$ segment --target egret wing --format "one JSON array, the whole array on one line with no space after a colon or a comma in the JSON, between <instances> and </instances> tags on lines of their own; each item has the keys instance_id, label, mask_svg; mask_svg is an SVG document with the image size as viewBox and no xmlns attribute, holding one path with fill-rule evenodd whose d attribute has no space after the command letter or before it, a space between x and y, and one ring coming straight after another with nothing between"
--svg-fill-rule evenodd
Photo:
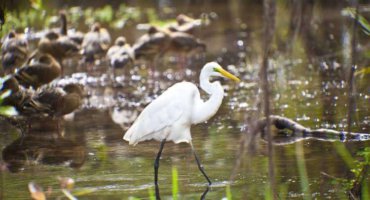
<instances>
[{"instance_id":1,"label":"egret wing","mask_svg":"<svg viewBox=\"0 0 370 200\"><path fill-rule=\"evenodd\" d=\"M173 86L166 91L160 96L147 106L139 116L134 123L126 133L124 139L130 142L130 144L136 144L141 141L152 139L160 140L165 138L170 133L165 131L174 124L190 110L189 108L192 104L188 97L193 96L188 93L193 91L184 86L183 88L184 84L178 83Z\"/></svg>"}]
</instances>

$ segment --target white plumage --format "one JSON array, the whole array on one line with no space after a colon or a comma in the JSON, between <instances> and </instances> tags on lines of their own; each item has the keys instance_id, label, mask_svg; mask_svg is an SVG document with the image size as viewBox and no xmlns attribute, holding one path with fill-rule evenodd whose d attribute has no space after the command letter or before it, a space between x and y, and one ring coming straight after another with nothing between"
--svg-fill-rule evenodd
<instances>
[{"instance_id":1,"label":"white plumage","mask_svg":"<svg viewBox=\"0 0 370 200\"><path fill-rule=\"evenodd\" d=\"M196 85L189 82L183 82L177 83L170 87L161 95L147 106L142 112L133 124L125 134L123 139L129 141L129 144L135 145L142 141L153 139L161 141L172 141L176 143L185 142L191 143L191 137L190 130L191 124L195 124L206 121L216 113L220 106L224 95L224 91L221 85L218 81L214 82L209 81L210 76L223 76L239 82L239 79L226 71L218 64L214 62L210 62L205 65L202 70L200 76L200 87L211 96L207 101L203 101L200 97L200 94Z\"/></svg>"}]
</instances>

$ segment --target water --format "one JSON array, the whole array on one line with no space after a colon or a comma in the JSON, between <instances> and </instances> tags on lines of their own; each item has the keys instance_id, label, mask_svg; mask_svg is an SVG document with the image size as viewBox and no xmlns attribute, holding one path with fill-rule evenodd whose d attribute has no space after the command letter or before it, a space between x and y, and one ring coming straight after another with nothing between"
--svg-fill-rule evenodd
<instances>
[{"instance_id":1,"label":"water","mask_svg":"<svg viewBox=\"0 0 370 200\"><path fill-rule=\"evenodd\" d=\"M116 79L123 85L112 88L106 65L96 66L94 71L87 71L84 67L68 68L65 77L57 83L62 84L72 81L83 83L89 94L80 110L61 124L58 131L55 122L41 122L50 125L48 129L36 130L21 138L20 131L5 122L1 123L0 145L2 150L2 163L7 163L9 170L1 170L1 199L30 199L27 185L31 180L43 187L44 191L51 191L51 200L63 195L56 177L71 177L76 181L73 193L80 199L126 199L133 197L146 200L154 190L153 163L160 144L154 141L143 142L133 147L122 140L123 134L137 114L164 89L181 80L181 68L167 57L157 68L159 73L154 90L148 82L147 66L136 66L129 69L129 75L121 75ZM130 6L154 7L165 4L175 8L173 15L182 11L198 16L202 12L218 14L211 24L195 34L207 43L207 53L192 60L188 65L185 79L197 83L200 69L204 62L216 60L243 80L238 84L221 79L227 94L217 114L207 122L192 127L193 144L213 184L205 199L221 199L226 196L226 185L231 184L231 192L234 199L264 199L268 185L267 142L257 135L247 153L243 154L234 182L228 182L237 162L241 139L250 125L246 120L259 112L258 71L261 55L262 7L259 3L235 1L199 2L193 4L177 1L159 1L157 6L154 2L128 2ZM276 51L269 74L272 88L272 105L274 114L285 116L313 129L328 128L345 132L347 113L347 85L345 81L348 61L351 57L345 53L349 48L346 42L351 35L350 20L339 13L346 3L317 3L313 13L315 17L311 25L303 20L310 14L300 15L302 22L300 29L289 29L292 22L290 15L293 5L280 1L277 5ZM293 142L289 136L276 135L275 139L274 154L277 187L280 199L304 199L305 180L308 185L307 195L313 199L346 199L344 188L334 183L333 178L349 178L353 175L339 152L343 143L310 139ZM206 181L198 169L188 144L166 143L160 162L159 181L160 192L163 199L172 199L171 168L176 167L179 173L179 199L199 199L206 187ZM356 80L356 105L353 132L369 133L369 75L357 75ZM358 67L369 66L369 61L365 54L369 46L369 41L364 34L359 33ZM370 145L368 139L363 141L355 141L344 143L354 158L359 159L356 152ZM130 26L125 30L129 43L134 42L140 32ZM120 30L111 30L113 38L120 34ZM168 17L172 14L158 13L161 17ZM39 125L33 124L34 129Z\"/></svg>"}]
</instances>

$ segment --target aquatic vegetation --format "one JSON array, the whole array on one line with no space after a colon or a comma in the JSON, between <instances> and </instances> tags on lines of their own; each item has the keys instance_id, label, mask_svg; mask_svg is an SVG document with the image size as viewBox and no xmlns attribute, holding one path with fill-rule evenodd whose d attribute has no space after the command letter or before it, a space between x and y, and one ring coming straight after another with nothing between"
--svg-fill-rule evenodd
<instances>
[{"instance_id":1,"label":"aquatic vegetation","mask_svg":"<svg viewBox=\"0 0 370 200\"><path fill-rule=\"evenodd\" d=\"M144 12L137 8L128 6L121 3L117 10L113 11L112 5L106 5L100 8L89 7L82 10L82 7L70 7L65 10L68 16L70 25L75 28L82 22L85 26L91 26L93 23L98 22L109 25L110 28L117 29L123 28L127 22L135 22L142 18ZM57 18L55 15L59 10L55 8L49 8L46 10L41 0L31 0L31 9L29 9L18 11L5 11L5 16L6 22L2 26L2 30L0 33L0 37L4 33L8 33L9 31L14 29L18 30L37 31L45 27L49 27L55 24ZM28 28L33 30L26 29Z\"/></svg>"},{"instance_id":2,"label":"aquatic vegetation","mask_svg":"<svg viewBox=\"0 0 370 200\"><path fill-rule=\"evenodd\" d=\"M360 25L362 29L363 33L370 36L370 25L366 18L359 14L357 14L358 16L356 17L356 9L351 7L349 7L342 10L342 14L345 16L348 16L357 21Z\"/></svg>"},{"instance_id":3,"label":"aquatic vegetation","mask_svg":"<svg viewBox=\"0 0 370 200\"><path fill-rule=\"evenodd\" d=\"M5 98L9 97L11 95L12 91L10 90L6 90L2 92L0 96L0 115L8 117L9 116L13 116L18 115L18 113L16 109L12 106L6 105L2 105ZM1 77L0 80L0 90L2 89L4 85L3 85L6 80L8 80L9 76L5 76L7 77Z\"/></svg>"},{"instance_id":4,"label":"aquatic vegetation","mask_svg":"<svg viewBox=\"0 0 370 200\"><path fill-rule=\"evenodd\" d=\"M148 23L155 26L163 27L176 22L174 19L165 20L159 19L158 15L156 10L152 8L150 8L146 10L146 15L148 19Z\"/></svg>"},{"instance_id":5,"label":"aquatic vegetation","mask_svg":"<svg viewBox=\"0 0 370 200\"><path fill-rule=\"evenodd\" d=\"M7 116L14 116L18 114L18 113L14 107L12 106L4 106L2 105L3 99L11 95L11 91L9 90L5 92L0 95L0 115Z\"/></svg>"},{"instance_id":6,"label":"aquatic vegetation","mask_svg":"<svg viewBox=\"0 0 370 200\"><path fill-rule=\"evenodd\" d=\"M370 146L360 150L356 153L357 159L352 156L350 152L348 151L343 143L336 142L335 146L339 154L345 162L347 166L353 174L352 178L347 179L345 178L339 178L330 176L338 184L342 185L344 189L348 192L348 197L351 199L368 199L370 196L369 184L367 179L368 173L370 169Z\"/></svg>"},{"instance_id":7,"label":"aquatic vegetation","mask_svg":"<svg viewBox=\"0 0 370 200\"><path fill-rule=\"evenodd\" d=\"M174 165L172 168L172 198L173 200L177 200L178 198L179 189L178 182L178 172L176 167Z\"/></svg>"},{"instance_id":8,"label":"aquatic vegetation","mask_svg":"<svg viewBox=\"0 0 370 200\"><path fill-rule=\"evenodd\" d=\"M230 185L226 185L226 190L225 188L226 192L226 196L227 200L232 200L232 194Z\"/></svg>"},{"instance_id":9,"label":"aquatic vegetation","mask_svg":"<svg viewBox=\"0 0 370 200\"><path fill-rule=\"evenodd\" d=\"M113 19L113 10L111 6L109 5L105 5L104 7L97 9L89 8L85 9L84 14L84 15L86 19L85 23L88 24L92 24L95 22L100 22L109 24Z\"/></svg>"}]
</instances>

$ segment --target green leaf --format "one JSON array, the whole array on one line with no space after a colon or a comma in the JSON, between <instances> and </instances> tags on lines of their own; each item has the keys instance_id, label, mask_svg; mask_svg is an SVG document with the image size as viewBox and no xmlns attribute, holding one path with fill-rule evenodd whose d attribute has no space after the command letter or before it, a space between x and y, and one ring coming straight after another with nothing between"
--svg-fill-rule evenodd
<instances>
[{"instance_id":1,"label":"green leaf","mask_svg":"<svg viewBox=\"0 0 370 200\"><path fill-rule=\"evenodd\" d=\"M227 200L232 200L232 195L230 185L227 185L226 188L226 194Z\"/></svg>"},{"instance_id":2,"label":"green leaf","mask_svg":"<svg viewBox=\"0 0 370 200\"><path fill-rule=\"evenodd\" d=\"M365 160L365 164L370 164L370 147L366 147L365 149L357 153L357 155L362 156Z\"/></svg>"},{"instance_id":3,"label":"green leaf","mask_svg":"<svg viewBox=\"0 0 370 200\"><path fill-rule=\"evenodd\" d=\"M355 168L355 160L350 153L344 144L339 142L335 142L334 145L338 153L342 158L349 168L351 168L351 169Z\"/></svg>"},{"instance_id":4,"label":"green leaf","mask_svg":"<svg viewBox=\"0 0 370 200\"><path fill-rule=\"evenodd\" d=\"M151 188L148 188L149 198L151 200L155 200L156 199L153 187L149 187Z\"/></svg>"},{"instance_id":5,"label":"green leaf","mask_svg":"<svg viewBox=\"0 0 370 200\"><path fill-rule=\"evenodd\" d=\"M11 95L11 90L8 90L6 91L0 95L0 99L3 99Z\"/></svg>"},{"instance_id":6,"label":"green leaf","mask_svg":"<svg viewBox=\"0 0 370 200\"><path fill-rule=\"evenodd\" d=\"M77 200L77 198L72 195L68 190L64 189L62 189L63 194L70 200Z\"/></svg>"},{"instance_id":7,"label":"green leaf","mask_svg":"<svg viewBox=\"0 0 370 200\"><path fill-rule=\"evenodd\" d=\"M77 189L73 190L73 195L76 196L83 196L94 192L98 189L86 188L85 189L75 190Z\"/></svg>"},{"instance_id":8,"label":"green leaf","mask_svg":"<svg viewBox=\"0 0 370 200\"><path fill-rule=\"evenodd\" d=\"M177 168L173 166L172 169L172 198L173 200L177 200L178 198L177 199L178 195L178 173Z\"/></svg>"},{"instance_id":9,"label":"green leaf","mask_svg":"<svg viewBox=\"0 0 370 200\"><path fill-rule=\"evenodd\" d=\"M355 72L355 76L362 75L370 74L370 67L364 67L364 68L360 70Z\"/></svg>"},{"instance_id":10,"label":"green leaf","mask_svg":"<svg viewBox=\"0 0 370 200\"><path fill-rule=\"evenodd\" d=\"M31 6L32 7L37 10L38 10L42 9L43 5L43 4L42 0L30 0Z\"/></svg>"},{"instance_id":11,"label":"green leaf","mask_svg":"<svg viewBox=\"0 0 370 200\"><path fill-rule=\"evenodd\" d=\"M361 199L370 199L370 192L369 187L370 189L369 184L369 183L366 179L366 177L363 181L363 182L361 190Z\"/></svg>"},{"instance_id":12,"label":"green leaf","mask_svg":"<svg viewBox=\"0 0 370 200\"><path fill-rule=\"evenodd\" d=\"M13 116L18 115L18 113L17 111L14 107L10 106L1 106L0 109L0 115L7 116Z\"/></svg>"},{"instance_id":13,"label":"green leaf","mask_svg":"<svg viewBox=\"0 0 370 200\"><path fill-rule=\"evenodd\" d=\"M140 198L134 197L130 197L127 199L132 200L142 200Z\"/></svg>"},{"instance_id":14,"label":"green leaf","mask_svg":"<svg viewBox=\"0 0 370 200\"><path fill-rule=\"evenodd\" d=\"M366 35L370 35L370 25L368 21L362 15L358 14L357 21L360 25L361 26L363 31ZM351 7L346 7L342 12L344 16L348 16L356 20L356 9Z\"/></svg>"}]
</instances>

